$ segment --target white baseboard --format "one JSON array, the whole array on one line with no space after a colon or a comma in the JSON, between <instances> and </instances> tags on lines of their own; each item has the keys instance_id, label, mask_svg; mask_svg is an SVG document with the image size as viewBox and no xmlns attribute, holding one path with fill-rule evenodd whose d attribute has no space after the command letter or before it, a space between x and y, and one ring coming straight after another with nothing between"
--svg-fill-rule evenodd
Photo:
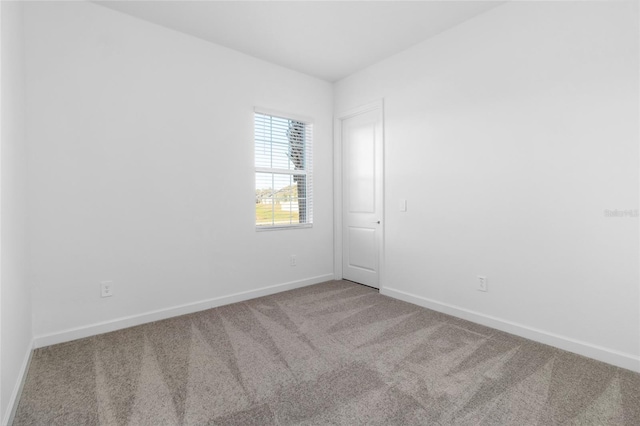
<instances>
[{"instance_id":1,"label":"white baseboard","mask_svg":"<svg viewBox=\"0 0 640 426\"><path fill-rule=\"evenodd\" d=\"M333 280L333 273L323 275L262 288L186 304L166 308L89 325L65 330L35 337L35 348L37 348L70 341L134 326L200 311L285 291Z\"/></svg>"},{"instance_id":2,"label":"white baseboard","mask_svg":"<svg viewBox=\"0 0 640 426\"><path fill-rule=\"evenodd\" d=\"M380 290L381 294L463 319L555 347L587 357L630 370L640 372L640 357L574 339L484 314L401 291L386 287Z\"/></svg>"},{"instance_id":3,"label":"white baseboard","mask_svg":"<svg viewBox=\"0 0 640 426\"><path fill-rule=\"evenodd\" d=\"M2 425L7 426L12 424L18 407L19 399L23 389L29 366L31 362L34 346L34 340L32 339L25 354L14 389L10 396L4 418L2 420Z\"/></svg>"}]
</instances>

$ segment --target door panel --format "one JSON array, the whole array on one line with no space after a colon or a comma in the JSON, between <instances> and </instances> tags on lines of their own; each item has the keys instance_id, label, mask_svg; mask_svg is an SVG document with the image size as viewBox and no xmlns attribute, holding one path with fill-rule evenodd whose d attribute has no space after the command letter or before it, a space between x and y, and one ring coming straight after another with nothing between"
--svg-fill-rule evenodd
<instances>
[{"instance_id":1,"label":"door panel","mask_svg":"<svg viewBox=\"0 0 640 426\"><path fill-rule=\"evenodd\" d=\"M349 237L350 243L349 248L348 261L351 268L355 267L371 271L375 271L377 266L377 261L376 257L377 253L375 249L376 229L351 227L349 229Z\"/></svg>"},{"instance_id":2,"label":"door panel","mask_svg":"<svg viewBox=\"0 0 640 426\"><path fill-rule=\"evenodd\" d=\"M374 287L379 288L379 270L382 239L382 202L383 198L382 177L383 156L381 111L376 109L342 120L343 186L343 278Z\"/></svg>"},{"instance_id":3,"label":"door panel","mask_svg":"<svg viewBox=\"0 0 640 426\"><path fill-rule=\"evenodd\" d=\"M375 213L375 136L373 128L359 128L355 127L350 135L350 140L347 146L348 151L346 168L349 174L349 196L347 208L349 212L371 213Z\"/></svg>"}]
</instances>

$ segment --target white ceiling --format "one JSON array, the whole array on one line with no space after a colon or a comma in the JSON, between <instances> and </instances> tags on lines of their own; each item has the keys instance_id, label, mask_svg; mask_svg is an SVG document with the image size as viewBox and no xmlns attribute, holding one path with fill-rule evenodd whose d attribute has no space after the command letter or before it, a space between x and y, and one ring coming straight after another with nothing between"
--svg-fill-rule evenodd
<instances>
[{"instance_id":1,"label":"white ceiling","mask_svg":"<svg viewBox=\"0 0 640 426\"><path fill-rule=\"evenodd\" d=\"M97 1L101 5L244 53L258 58L332 82L336 81L499 5L505 1L286 1L131 1Z\"/></svg>"}]
</instances>

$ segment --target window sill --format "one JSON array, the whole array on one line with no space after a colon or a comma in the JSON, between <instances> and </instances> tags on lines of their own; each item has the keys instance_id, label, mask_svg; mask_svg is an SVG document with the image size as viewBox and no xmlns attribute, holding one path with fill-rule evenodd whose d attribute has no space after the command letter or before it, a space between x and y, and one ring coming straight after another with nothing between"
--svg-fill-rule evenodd
<instances>
[{"instance_id":1,"label":"window sill","mask_svg":"<svg viewBox=\"0 0 640 426\"><path fill-rule=\"evenodd\" d=\"M312 228L314 224L302 224L300 225L282 225L260 226L256 226L255 229L257 232L270 231L284 230L305 229Z\"/></svg>"}]
</instances>

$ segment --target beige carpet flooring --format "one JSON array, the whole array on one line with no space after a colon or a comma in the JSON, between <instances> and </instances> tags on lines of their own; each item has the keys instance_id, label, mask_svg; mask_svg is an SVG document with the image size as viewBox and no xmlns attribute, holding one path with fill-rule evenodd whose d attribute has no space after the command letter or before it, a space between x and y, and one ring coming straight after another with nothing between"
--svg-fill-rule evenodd
<instances>
[{"instance_id":1,"label":"beige carpet flooring","mask_svg":"<svg viewBox=\"0 0 640 426\"><path fill-rule=\"evenodd\" d=\"M325 283L41 349L35 351L15 419L15 425L460 425L640 425L640 378L638 374L380 295L373 289L343 281Z\"/></svg>"}]
</instances>

